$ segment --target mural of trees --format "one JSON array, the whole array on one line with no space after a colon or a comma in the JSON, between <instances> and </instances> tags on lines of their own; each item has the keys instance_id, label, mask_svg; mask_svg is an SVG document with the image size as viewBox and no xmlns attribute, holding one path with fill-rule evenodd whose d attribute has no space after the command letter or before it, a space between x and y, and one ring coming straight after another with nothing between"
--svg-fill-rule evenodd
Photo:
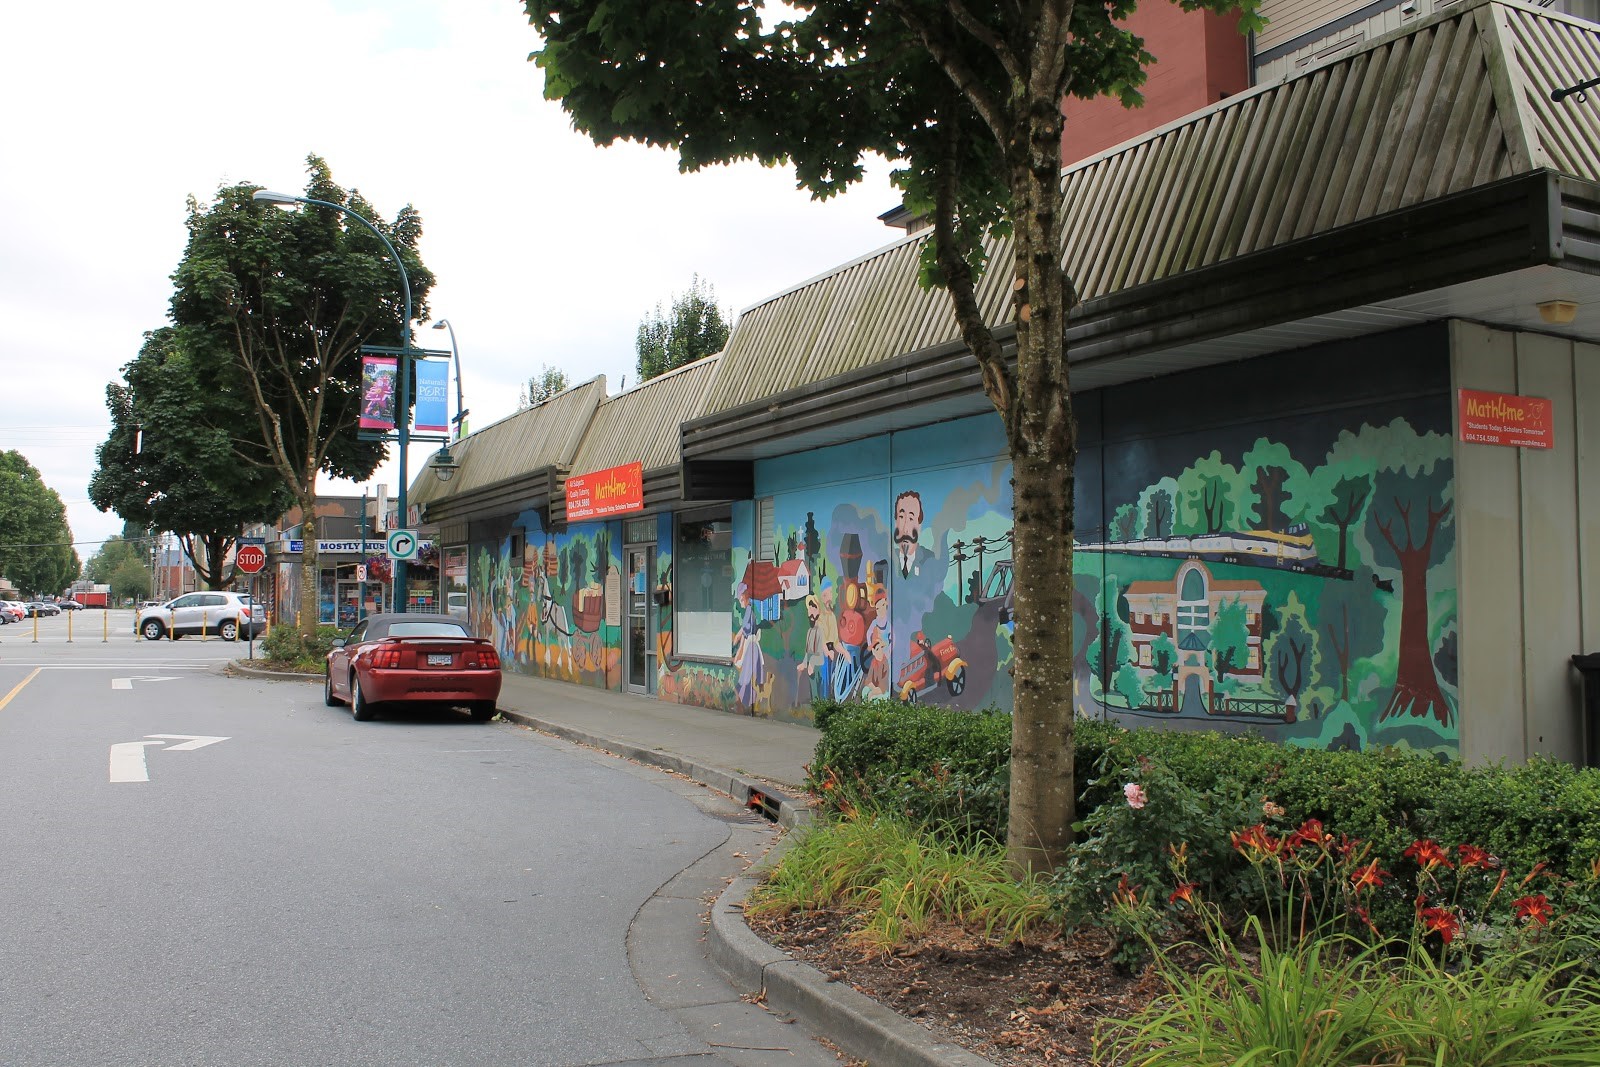
<instances>
[{"instance_id":1,"label":"mural of trees","mask_svg":"<svg viewBox=\"0 0 1600 1067\"><path fill-rule=\"evenodd\" d=\"M1453 725L1455 712L1443 694L1434 667L1430 635L1428 570L1453 543L1452 503L1447 497L1449 487L1448 470L1441 464L1414 477L1393 469L1381 471L1375 480L1372 505L1368 511L1368 526L1376 563L1398 567L1400 574L1401 621L1398 662L1393 693L1379 717L1380 721L1396 716L1433 717L1443 726Z\"/></svg>"},{"instance_id":2,"label":"mural of trees","mask_svg":"<svg viewBox=\"0 0 1600 1067\"><path fill-rule=\"evenodd\" d=\"M1291 593L1281 612L1281 624L1275 635L1265 644L1264 655L1267 682L1271 691L1298 704L1302 693L1315 682L1321 657L1320 640L1308 621L1305 607L1295 593Z\"/></svg>"}]
</instances>

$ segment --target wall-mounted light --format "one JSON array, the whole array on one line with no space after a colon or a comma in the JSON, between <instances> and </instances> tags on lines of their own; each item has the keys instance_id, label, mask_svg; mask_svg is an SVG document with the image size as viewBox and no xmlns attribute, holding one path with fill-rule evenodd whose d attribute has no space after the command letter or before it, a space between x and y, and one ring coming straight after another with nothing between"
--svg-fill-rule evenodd
<instances>
[{"instance_id":1,"label":"wall-mounted light","mask_svg":"<svg viewBox=\"0 0 1600 1067\"><path fill-rule=\"evenodd\" d=\"M1552 300L1540 302L1537 306L1541 318L1546 324L1561 325L1571 324L1574 320L1579 306L1576 302L1567 300Z\"/></svg>"}]
</instances>

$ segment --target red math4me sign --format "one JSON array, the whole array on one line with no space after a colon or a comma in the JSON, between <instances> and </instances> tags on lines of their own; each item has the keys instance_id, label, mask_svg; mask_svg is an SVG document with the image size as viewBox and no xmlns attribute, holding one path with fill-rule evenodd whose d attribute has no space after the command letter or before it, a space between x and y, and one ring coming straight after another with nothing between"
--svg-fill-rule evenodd
<instances>
[{"instance_id":1,"label":"red math4me sign","mask_svg":"<svg viewBox=\"0 0 1600 1067\"><path fill-rule=\"evenodd\" d=\"M1459 439L1465 442L1521 447L1548 449L1553 447L1553 405L1550 399L1462 389L1459 393Z\"/></svg>"},{"instance_id":2,"label":"red math4me sign","mask_svg":"<svg viewBox=\"0 0 1600 1067\"><path fill-rule=\"evenodd\" d=\"M633 463L580 475L569 476L565 484L567 504L566 514L568 522L639 510L643 509L642 478L642 463Z\"/></svg>"}]
</instances>

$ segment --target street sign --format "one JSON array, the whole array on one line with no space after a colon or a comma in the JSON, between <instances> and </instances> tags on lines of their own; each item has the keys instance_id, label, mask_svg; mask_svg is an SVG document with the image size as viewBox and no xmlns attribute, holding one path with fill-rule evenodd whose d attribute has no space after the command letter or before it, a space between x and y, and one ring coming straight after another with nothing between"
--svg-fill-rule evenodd
<instances>
[{"instance_id":1,"label":"street sign","mask_svg":"<svg viewBox=\"0 0 1600 1067\"><path fill-rule=\"evenodd\" d=\"M266 564L266 553L262 547L255 545L241 545L236 551L236 564L239 571L246 574L256 574L263 570Z\"/></svg>"},{"instance_id":2,"label":"street sign","mask_svg":"<svg viewBox=\"0 0 1600 1067\"><path fill-rule=\"evenodd\" d=\"M419 541L414 530L398 529L390 532L387 538L387 555L393 559L408 561L416 557L419 547Z\"/></svg>"}]
</instances>

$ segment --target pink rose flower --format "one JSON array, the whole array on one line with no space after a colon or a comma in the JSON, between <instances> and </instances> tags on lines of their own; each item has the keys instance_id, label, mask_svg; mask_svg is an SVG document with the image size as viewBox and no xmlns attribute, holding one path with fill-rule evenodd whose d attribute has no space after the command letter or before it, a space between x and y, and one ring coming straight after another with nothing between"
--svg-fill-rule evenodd
<instances>
[{"instance_id":1,"label":"pink rose flower","mask_svg":"<svg viewBox=\"0 0 1600 1067\"><path fill-rule=\"evenodd\" d=\"M1146 804L1148 799L1142 787L1136 783L1126 783L1123 789L1128 805L1134 809L1142 809Z\"/></svg>"}]
</instances>

